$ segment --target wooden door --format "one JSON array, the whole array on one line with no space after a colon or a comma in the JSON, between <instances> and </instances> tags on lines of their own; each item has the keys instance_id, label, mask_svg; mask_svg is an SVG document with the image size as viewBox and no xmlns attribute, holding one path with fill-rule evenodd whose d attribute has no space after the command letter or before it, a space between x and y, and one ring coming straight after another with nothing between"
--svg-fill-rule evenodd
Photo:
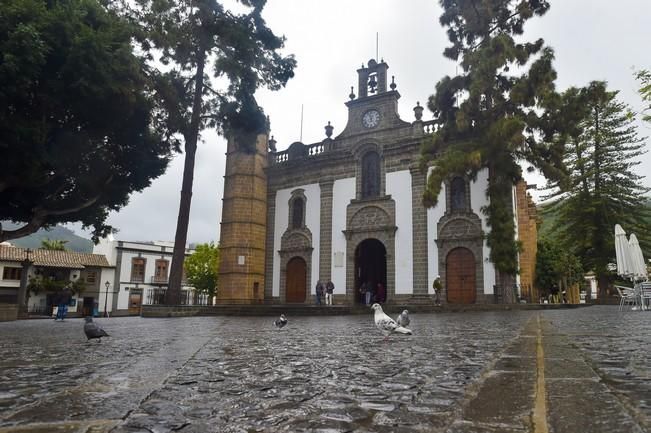
<instances>
[{"instance_id":1,"label":"wooden door","mask_svg":"<svg viewBox=\"0 0 651 433\"><path fill-rule=\"evenodd\" d=\"M306 276L307 278L306 269L306 263L301 257L293 257L287 265L286 278L286 303L304 303L306 299Z\"/></svg>"},{"instance_id":2,"label":"wooden door","mask_svg":"<svg viewBox=\"0 0 651 433\"><path fill-rule=\"evenodd\" d=\"M447 300L449 303L470 304L475 302L476 298L476 284L475 261L473 253L469 250L465 248L455 248L448 254L446 262L446 278Z\"/></svg>"},{"instance_id":3,"label":"wooden door","mask_svg":"<svg viewBox=\"0 0 651 433\"><path fill-rule=\"evenodd\" d=\"M129 297L129 302L128 309L129 313L134 314L139 314L140 312L142 301L142 291L131 290Z\"/></svg>"}]
</instances>

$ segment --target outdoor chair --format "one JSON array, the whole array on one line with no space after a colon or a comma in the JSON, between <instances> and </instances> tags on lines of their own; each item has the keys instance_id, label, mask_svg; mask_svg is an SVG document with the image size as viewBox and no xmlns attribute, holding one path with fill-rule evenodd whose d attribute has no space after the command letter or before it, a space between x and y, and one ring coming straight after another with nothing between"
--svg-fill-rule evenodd
<instances>
[{"instance_id":1,"label":"outdoor chair","mask_svg":"<svg viewBox=\"0 0 651 433\"><path fill-rule=\"evenodd\" d=\"M640 298L636 293L635 289L623 286L615 286L617 291L620 298L619 309L621 312L625 305L631 305L635 306L639 304L638 303Z\"/></svg>"},{"instance_id":2,"label":"outdoor chair","mask_svg":"<svg viewBox=\"0 0 651 433\"><path fill-rule=\"evenodd\" d=\"M649 310L651 303L651 282L643 282L639 284L640 288L640 294L641 308Z\"/></svg>"}]
</instances>

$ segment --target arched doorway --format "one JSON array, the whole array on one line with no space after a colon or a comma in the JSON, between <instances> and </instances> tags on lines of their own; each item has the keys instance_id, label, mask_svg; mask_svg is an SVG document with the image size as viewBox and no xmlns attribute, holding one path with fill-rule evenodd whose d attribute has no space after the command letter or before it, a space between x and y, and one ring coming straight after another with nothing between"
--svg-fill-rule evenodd
<instances>
[{"instance_id":1,"label":"arched doorway","mask_svg":"<svg viewBox=\"0 0 651 433\"><path fill-rule=\"evenodd\" d=\"M468 304L474 303L476 299L476 267L474 255L469 249L460 247L452 250L448 255L446 261L446 279L447 299L448 303Z\"/></svg>"},{"instance_id":2,"label":"arched doorway","mask_svg":"<svg viewBox=\"0 0 651 433\"><path fill-rule=\"evenodd\" d=\"M306 288L307 266L305 261L300 257L294 257L288 262L286 270L286 303L304 303L306 299Z\"/></svg>"},{"instance_id":3,"label":"arched doorway","mask_svg":"<svg viewBox=\"0 0 651 433\"><path fill-rule=\"evenodd\" d=\"M376 239L366 239L359 244L355 251L355 303L363 303L359 290L360 286L365 282L369 284L374 290L379 282L385 287L384 300L380 301L386 301L387 269L386 256L386 249L383 243Z\"/></svg>"}]
</instances>

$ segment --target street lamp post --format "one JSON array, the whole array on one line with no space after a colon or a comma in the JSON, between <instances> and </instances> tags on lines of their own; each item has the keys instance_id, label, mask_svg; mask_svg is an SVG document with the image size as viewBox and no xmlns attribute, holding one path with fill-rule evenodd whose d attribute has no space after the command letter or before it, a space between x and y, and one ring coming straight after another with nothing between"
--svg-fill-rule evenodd
<instances>
[{"instance_id":1,"label":"street lamp post","mask_svg":"<svg viewBox=\"0 0 651 433\"><path fill-rule=\"evenodd\" d=\"M107 280L105 283L105 289L106 287L105 294L105 299L104 312L104 316L108 318L107 305L108 294L109 290L110 282Z\"/></svg>"}]
</instances>

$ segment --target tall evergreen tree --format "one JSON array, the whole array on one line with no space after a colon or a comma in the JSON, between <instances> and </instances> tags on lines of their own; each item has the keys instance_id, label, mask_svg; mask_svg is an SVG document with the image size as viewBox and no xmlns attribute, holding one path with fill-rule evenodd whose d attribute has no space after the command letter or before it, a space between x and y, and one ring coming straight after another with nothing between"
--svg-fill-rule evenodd
<instances>
[{"instance_id":1,"label":"tall evergreen tree","mask_svg":"<svg viewBox=\"0 0 651 433\"><path fill-rule=\"evenodd\" d=\"M423 143L423 165L433 165L424 196L425 206L436 206L442 182L453 174L475 174L486 167L489 171L489 183L486 193L490 201L485 211L490 229L486 240L491 249L490 259L502 274L513 274L517 272L517 245L514 239L515 229L511 208L512 184L521 178L520 160L525 160L549 177L562 178L562 140L558 140L558 110L554 85L556 74L552 66L553 52L541 39L534 42L521 42L526 21L536 15L544 15L549 8L549 2L542 0L440 0L444 11L440 18L441 24L448 28L447 32L451 45L443 52L446 57L459 62L463 73L453 77L446 76L436 85L436 93L429 98L428 107L434 114L439 129Z\"/></svg>"},{"instance_id":2,"label":"tall evergreen tree","mask_svg":"<svg viewBox=\"0 0 651 433\"><path fill-rule=\"evenodd\" d=\"M651 209L647 207L645 194L650 190L642 185L642 177L632 170L640 163L638 159L644 152L644 139L638 136L634 116L627 105L616 99L617 91L608 91L604 82L593 82L582 90L570 89L564 94L564 98L584 107L583 119L571 136L565 152L565 162L569 170L569 182L563 185L552 182L550 186L555 189L547 198L557 199L546 211L557 213L554 230L563 246L581 258L583 269L595 271L598 280L600 295L604 297L608 281L608 264L615 261L614 224L620 224L628 231L637 234L643 249L648 251L651 246L651 228L647 220L651 215Z\"/></svg>"},{"instance_id":3,"label":"tall evergreen tree","mask_svg":"<svg viewBox=\"0 0 651 433\"><path fill-rule=\"evenodd\" d=\"M643 115L643 120L651 123L651 71L647 70L640 70L636 75L642 86L639 90L639 92L646 104L648 104L645 108Z\"/></svg>"},{"instance_id":4,"label":"tall evergreen tree","mask_svg":"<svg viewBox=\"0 0 651 433\"><path fill-rule=\"evenodd\" d=\"M275 35L267 26L261 14L267 0L239 0L238 3L248 12L236 14L226 9L220 0L136 0L125 4L133 6L131 16L143 29L140 39L143 48L150 60L157 60L165 66L163 74L152 71L156 78L160 115L167 129L166 136L178 138L176 145L186 151L174 249L166 300L167 304L179 304L182 273L190 210L195 159L200 131L205 128L217 128L218 132L233 136L242 150L254 152L256 135L269 129L262 108L257 105L254 94L258 87L266 86L274 90L281 88L292 77L295 64L293 56L284 57L278 52L284 46L284 39Z\"/></svg>"}]
</instances>

